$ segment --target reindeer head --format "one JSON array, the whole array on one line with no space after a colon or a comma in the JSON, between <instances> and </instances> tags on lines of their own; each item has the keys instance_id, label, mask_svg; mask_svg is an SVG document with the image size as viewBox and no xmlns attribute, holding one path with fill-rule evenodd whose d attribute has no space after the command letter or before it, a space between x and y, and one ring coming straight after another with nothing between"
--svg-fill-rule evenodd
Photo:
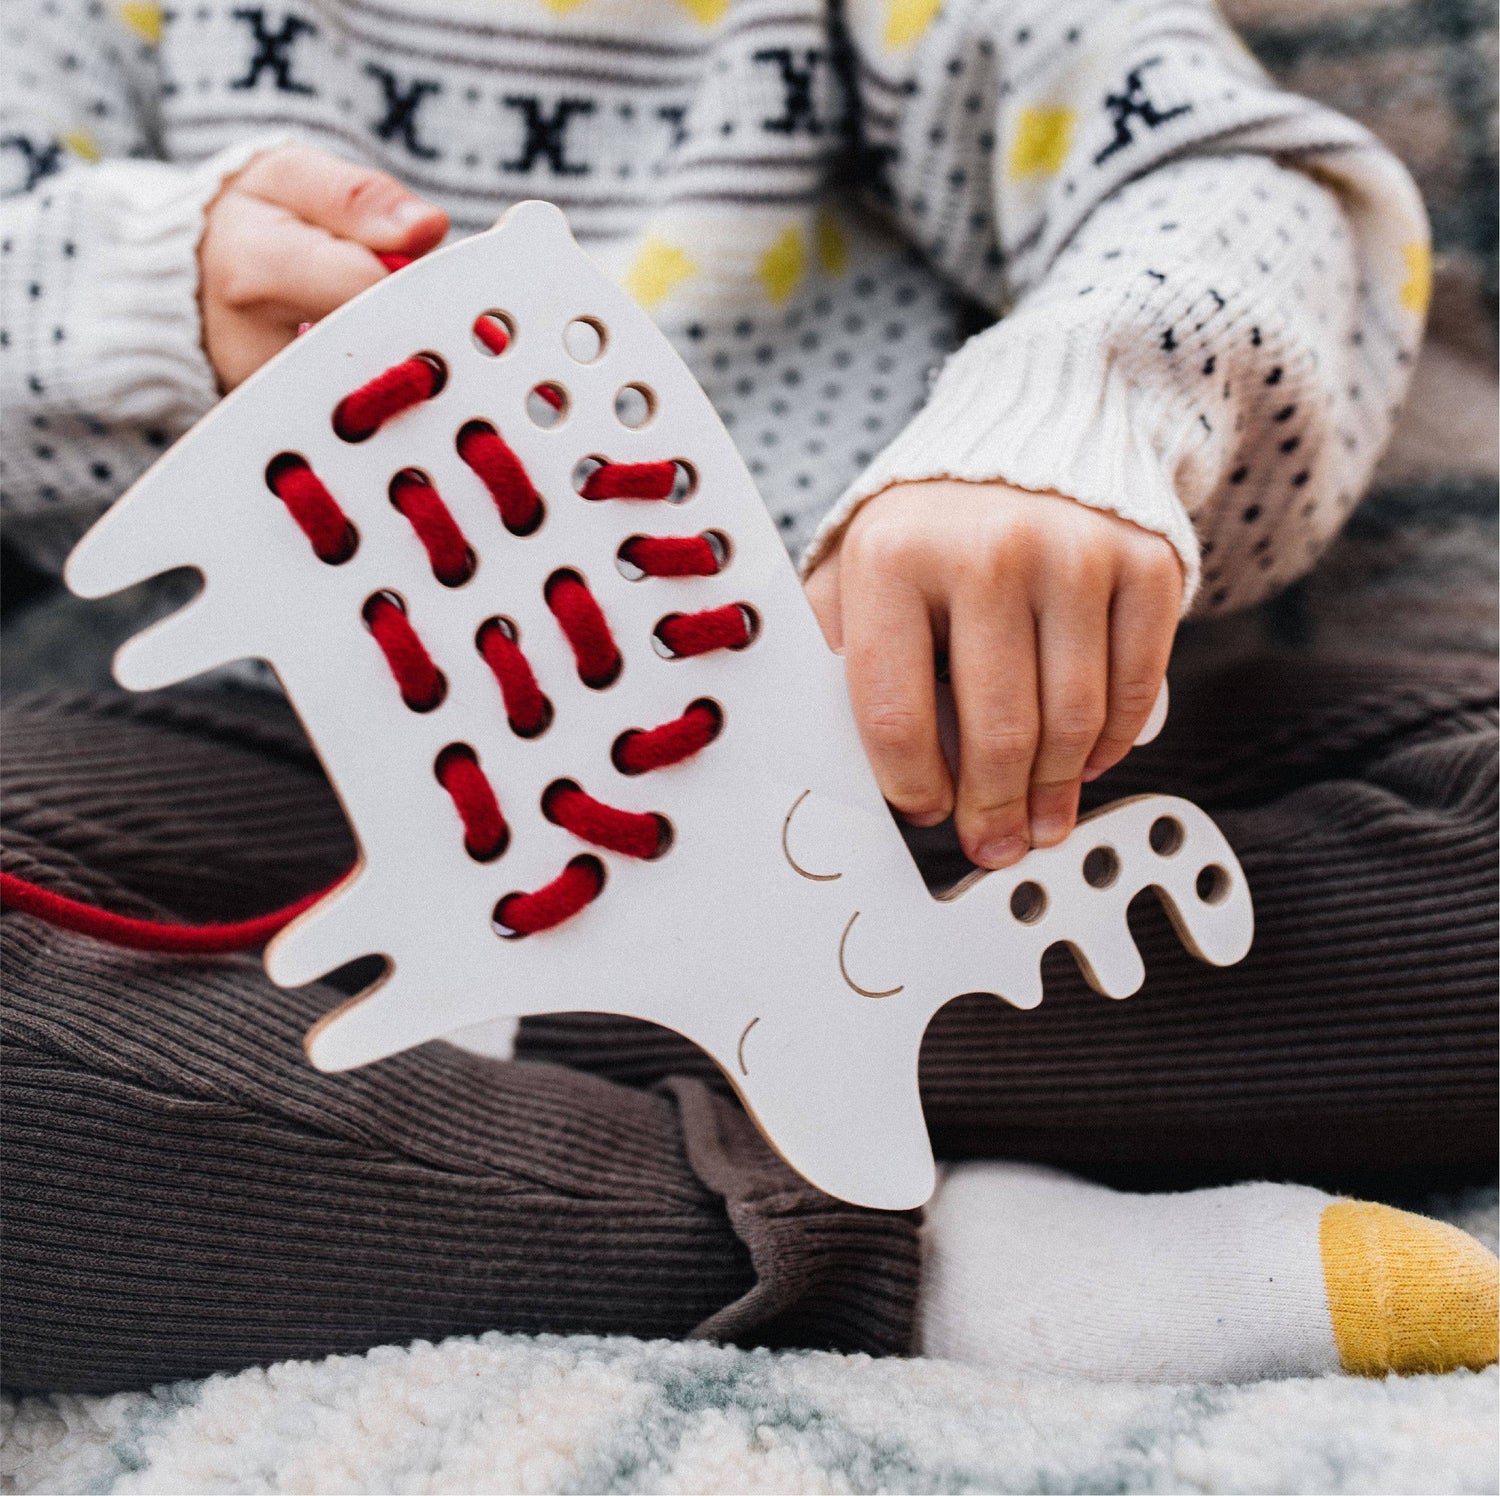
<instances>
[{"instance_id":1,"label":"reindeer head","mask_svg":"<svg viewBox=\"0 0 1500 1496\"><path fill-rule=\"evenodd\" d=\"M1143 977L1124 919L1131 894L1157 885L1190 947L1211 962L1236 961L1249 946L1251 911L1242 873L1220 833L1194 806L1152 797L1111 806L1062 845L938 900L928 894L882 800L859 745L838 660L829 653L755 485L705 396L650 319L582 255L554 207L526 202L491 231L410 265L318 325L222 403L128 492L76 549L66 575L75 592L96 597L177 566L202 574L200 597L124 646L115 664L122 685L152 689L241 657L269 660L312 739L360 842L361 860L349 879L272 942L266 968L279 984L301 984L371 952L387 958L386 978L314 1026L306 1045L315 1066L338 1071L504 1016L588 1008L635 1016L677 1029L713 1055L781 1155L820 1187L859 1204L911 1208L930 1194L934 1172L915 1082L920 1038L935 1009L960 992L991 991L1023 1007L1039 1002L1041 951L1063 939L1102 991L1125 996Z\"/></svg>"}]
</instances>

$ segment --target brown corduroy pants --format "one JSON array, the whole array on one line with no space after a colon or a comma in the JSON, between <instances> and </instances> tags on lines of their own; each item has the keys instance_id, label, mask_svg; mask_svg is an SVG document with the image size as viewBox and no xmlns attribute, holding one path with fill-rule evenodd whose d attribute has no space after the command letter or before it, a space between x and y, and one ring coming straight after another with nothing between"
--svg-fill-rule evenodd
<instances>
[{"instance_id":1,"label":"brown corduroy pants","mask_svg":"<svg viewBox=\"0 0 1500 1496\"><path fill-rule=\"evenodd\" d=\"M907 1347L919 1268L916 1219L831 1202L790 1173L761 1142L706 1061L676 1036L632 1021L580 1014L526 1021L514 1062L489 1061L437 1043L348 1075L317 1075L301 1057L301 1033L344 995L328 987L273 989L252 956L198 960L131 954L9 914L4 919L4 1381L13 1388L105 1391L270 1361L484 1329L681 1336L891 1352ZM1098 801L1153 788L1188 795L1214 813L1243 862L1257 904L1257 945L1241 966L1216 971L1186 955L1152 899L1132 911L1149 978L1126 1004L1096 997L1066 960L1049 958L1046 1002L1030 1014L976 996L955 1001L936 1018L923 1049L923 1097L940 1154L1034 1158L1087 1169L1288 1177L1493 1163L1496 1137L1496 695L1493 669L1478 661L1331 661L1294 655L1174 683L1174 713L1165 734L1097 786ZM5 869L122 912L205 920L256 914L333 879L354 852L333 796L284 705L226 692L150 697L56 694L16 700L4 715ZM935 880L956 869L953 851L920 850Z\"/></svg>"}]
</instances>

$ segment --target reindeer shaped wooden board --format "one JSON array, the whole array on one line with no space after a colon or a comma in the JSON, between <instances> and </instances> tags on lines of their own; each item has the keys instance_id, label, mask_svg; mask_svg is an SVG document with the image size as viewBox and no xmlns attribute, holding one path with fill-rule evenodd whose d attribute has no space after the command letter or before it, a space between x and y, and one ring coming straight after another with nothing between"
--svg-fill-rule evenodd
<instances>
[{"instance_id":1,"label":"reindeer shaped wooden board","mask_svg":"<svg viewBox=\"0 0 1500 1496\"><path fill-rule=\"evenodd\" d=\"M776 1151L817 1186L852 1203L900 1210L924 1202L935 1177L917 1086L918 1047L933 1012L958 993L989 991L1022 1008L1039 1003L1042 951L1063 940L1102 993L1127 996L1145 975L1125 921L1131 896L1154 885L1191 950L1218 965L1241 959L1252 937L1251 900L1235 856L1209 817L1183 800L1146 796L1118 803L1084 822L1066 842L936 899L926 889L874 781L859 742L843 679L746 468L702 391L646 314L582 255L555 207L524 202L492 230L409 265L315 327L223 402L153 467L92 530L70 558L66 579L78 594L97 597L177 566L201 572L201 596L121 649L115 674L130 689L157 688L241 657L269 660L316 747L360 841L356 871L271 943L265 964L275 982L300 985L368 953L387 958L386 978L324 1018L306 1038L312 1064L336 1072L505 1016L586 1009L636 1016L681 1032L715 1058Z\"/></svg>"}]
</instances>

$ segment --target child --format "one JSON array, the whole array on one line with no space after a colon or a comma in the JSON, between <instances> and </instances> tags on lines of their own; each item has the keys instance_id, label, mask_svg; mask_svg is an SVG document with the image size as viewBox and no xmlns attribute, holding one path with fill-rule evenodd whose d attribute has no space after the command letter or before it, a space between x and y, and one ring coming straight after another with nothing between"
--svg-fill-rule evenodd
<instances>
[{"instance_id":1,"label":"child","mask_svg":"<svg viewBox=\"0 0 1500 1496\"><path fill-rule=\"evenodd\" d=\"M951 1154L1301 1174L1484 1162L1493 1145L1493 681L1470 666L1298 662L1180 686L1168 736L1117 769L1158 694L1179 616L1247 606L1306 571L1359 497L1389 430L1419 338L1430 264L1421 205L1400 167L1360 128L1271 86L1208 5L1190 0L811 4L462 1L408 8L351 0L173 8L44 0L7 28L4 422L8 535L46 563L176 434L314 320L383 276L379 254L419 255L526 196L546 196L677 342L743 448L804 568L883 791L916 828L949 818L970 861L997 869L1068 834L1086 784L1188 792L1218 812L1257 893L1262 933L1245 967L1205 974L1147 930L1148 989L1123 1010L1054 987L1038 1015L956 1003L933 1025L924 1096ZM910 1349L921 1270L915 1221L840 1206L793 1179L669 1035L605 1019L542 1019L522 1030L518 1064L433 1046L347 1077L306 1070L295 1037L331 994L273 992L249 960L197 965L144 960L8 917L12 1133L7 1380L17 1386L103 1388L465 1329L587 1330ZM973 1165L932 1209L920 1347L1013 1366L1173 1377L1479 1366L1494 1358L1494 1258L1438 1223L1288 1185L1139 1200L1010 1166ZM18 703L8 729L8 866L125 910L228 919L317 887L350 858L347 829L278 703L180 692L155 700L55 696ZM933 654L947 656L961 731L956 781L937 744ZM1082 1233L1104 1245L1071 1275L1053 1268ZM972 306L1003 319L962 342ZM926 367L961 342L928 392Z\"/></svg>"}]
</instances>

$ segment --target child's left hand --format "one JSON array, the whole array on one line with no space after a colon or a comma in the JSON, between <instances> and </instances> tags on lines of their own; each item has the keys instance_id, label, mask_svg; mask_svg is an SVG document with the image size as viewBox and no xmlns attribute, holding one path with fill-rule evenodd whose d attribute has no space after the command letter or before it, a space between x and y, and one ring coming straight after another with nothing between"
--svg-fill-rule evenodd
<instances>
[{"instance_id":1,"label":"child's left hand","mask_svg":"<svg viewBox=\"0 0 1500 1496\"><path fill-rule=\"evenodd\" d=\"M1056 845L1075 825L1080 788L1124 757L1149 717L1164 675L1179 616L1185 574L1175 551L1163 537L1059 494L1030 492L1005 485L936 481L894 485L866 503L807 582L807 593L831 647L844 653L852 705L878 781L887 800L914 825L933 825L953 813L966 854L981 867L998 868L1015 863L1030 847ZM939 741L935 695L935 654L946 651L959 722L959 775L955 788Z\"/></svg>"}]
</instances>

